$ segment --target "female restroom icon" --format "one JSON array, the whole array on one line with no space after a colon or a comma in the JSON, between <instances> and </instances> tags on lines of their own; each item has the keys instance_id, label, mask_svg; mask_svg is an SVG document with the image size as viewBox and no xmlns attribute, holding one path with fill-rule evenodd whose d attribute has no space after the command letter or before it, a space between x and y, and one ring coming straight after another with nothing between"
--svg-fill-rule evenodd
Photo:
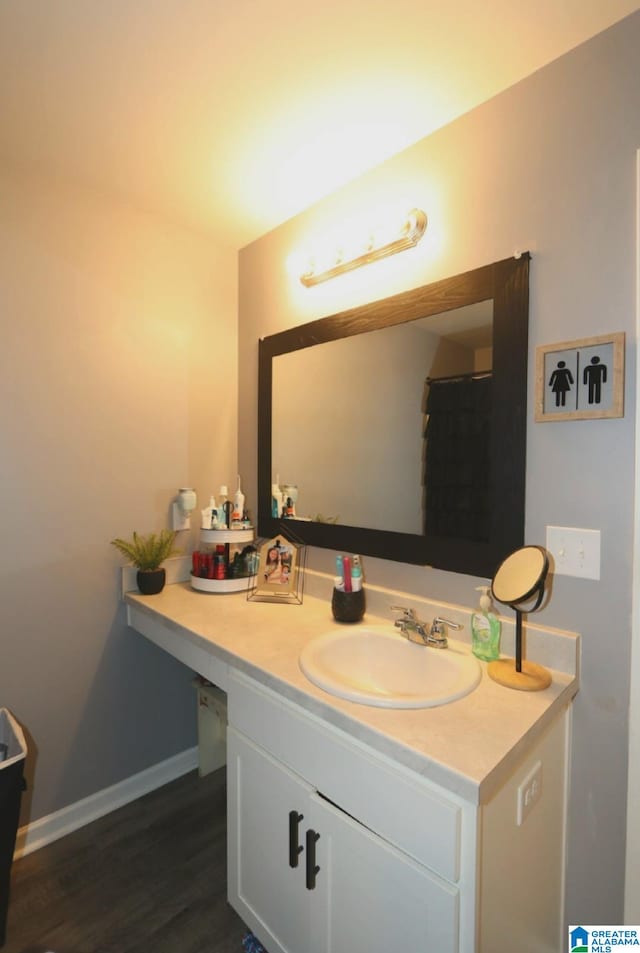
<instances>
[{"instance_id":1,"label":"female restroom icon","mask_svg":"<svg viewBox=\"0 0 640 953\"><path fill-rule=\"evenodd\" d=\"M570 390L575 381L571 372L568 367L567 369L565 360L559 360L556 368L551 375L549 382L552 391L555 395L555 407L566 406L566 395Z\"/></svg>"}]
</instances>

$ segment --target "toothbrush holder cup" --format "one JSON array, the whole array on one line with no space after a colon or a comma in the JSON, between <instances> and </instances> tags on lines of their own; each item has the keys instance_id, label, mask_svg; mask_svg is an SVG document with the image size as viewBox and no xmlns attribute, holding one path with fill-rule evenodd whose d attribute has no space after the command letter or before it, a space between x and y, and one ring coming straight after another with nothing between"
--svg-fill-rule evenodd
<instances>
[{"instance_id":1,"label":"toothbrush holder cup","mask_svg":"<svg viewBox=\"0 0 640 953\"><path fill-rule=\"evenodd\" d=\"M365 597L364 588L357 591L346 592L334 588L331 603L332 613L335 620L342 623L356 623L361 621L364 615L365 609Z\"/></svg>"}]
</instances>

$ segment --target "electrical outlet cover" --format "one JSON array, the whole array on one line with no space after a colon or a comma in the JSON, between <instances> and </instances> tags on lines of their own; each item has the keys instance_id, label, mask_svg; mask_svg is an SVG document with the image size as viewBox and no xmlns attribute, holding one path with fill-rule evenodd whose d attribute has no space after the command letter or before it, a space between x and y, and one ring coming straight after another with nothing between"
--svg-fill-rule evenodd
<instances>
[{"instance_id":1,"label":"electrical outlet cover","mask_svg":"<svg viewBox=\"0 0 640 953\"><path fill-rule=\"evenodd\" d=\"M518 827L522 825L533 808L540 798L542 793L542 762L538 760L518 787L517 794L517 821Z\"/></svg>"}]
</instances>

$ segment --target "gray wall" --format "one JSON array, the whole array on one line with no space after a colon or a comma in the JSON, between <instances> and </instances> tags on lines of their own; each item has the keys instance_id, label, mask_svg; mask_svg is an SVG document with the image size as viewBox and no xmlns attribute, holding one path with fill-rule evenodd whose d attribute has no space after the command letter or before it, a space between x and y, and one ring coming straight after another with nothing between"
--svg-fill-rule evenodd
<instances>
[{"instance_id":1,"label":"gray wall","mask_svg":"<svg viewBox=\"0 0 640 953\"><path fill-rule=\"evenodd\" d=\"M28 736L27 788L21 822L33 821L115 783L195 744L195 705L190 672L127 628L119 588L119 556L109 542L112 538L166 527L170 502L180 485L191 482L206 495L236 472L236 362L221 362L213 383L209 362L213 343L226 345L234 358L237 349L236 256L196 234L98 197L0 167L0 287L2 339L0 350L0 489L2 520L0 559L0 706L11 709Z\"/></svg>"},{"instance_id":2,"label":"gray wall","mask_svg":"<svg viewBox=\"0 0 640 953\"><path fill-rule=\"evenodd\" d=\"M244 345L240 364L239 461L243 474L256 474L257 338L306 321L529 249L533 253L531 271L526 540L544 544L546 524L596 528L602 531L602 569L600 582L556 577L551 601L539 621L583 633L582 686L574 707L567 912L569 922L622 923L627 765L627 714L629 683L633 485L635 338L635 154L640 142L640 84L638 80L640 14L636 14L411 148L241 251L239 332ZM535 347L612 331L627 332L626 416L620 420L535 424L533 420ZM311 289L302 288L284 266L291 253L347 216L367 216L380 200L406 197L429 213L429 230L418 249ZM368 558L365 562L367 579L439 599L474 604L477 579ZM310 564L332 572L333 554L315 549ZM255 498L255 486L247 482L247 493Z\"/></svg>"}]
</instances>

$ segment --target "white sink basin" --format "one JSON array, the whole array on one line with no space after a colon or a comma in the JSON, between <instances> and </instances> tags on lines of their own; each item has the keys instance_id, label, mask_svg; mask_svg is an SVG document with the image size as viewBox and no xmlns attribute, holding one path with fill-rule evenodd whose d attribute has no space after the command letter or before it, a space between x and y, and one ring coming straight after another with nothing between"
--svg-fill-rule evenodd
<instances>
[{"instance_id":1,"label":"white sink basin","mask_svg":"<svg viewBox=\"0 0 640 953\"><path fill-rule=\"evenodd\" d=\"M365 625L346 630L333 630L311 640L300 653L299 666L311 682L335 696L371 706L393 708L422 708L439 706L463 697L476 687L481 677L481 667L472 653L450 643L446 650L413 644L390 626L371 626Z\"/></svg>"}]
</instances>

